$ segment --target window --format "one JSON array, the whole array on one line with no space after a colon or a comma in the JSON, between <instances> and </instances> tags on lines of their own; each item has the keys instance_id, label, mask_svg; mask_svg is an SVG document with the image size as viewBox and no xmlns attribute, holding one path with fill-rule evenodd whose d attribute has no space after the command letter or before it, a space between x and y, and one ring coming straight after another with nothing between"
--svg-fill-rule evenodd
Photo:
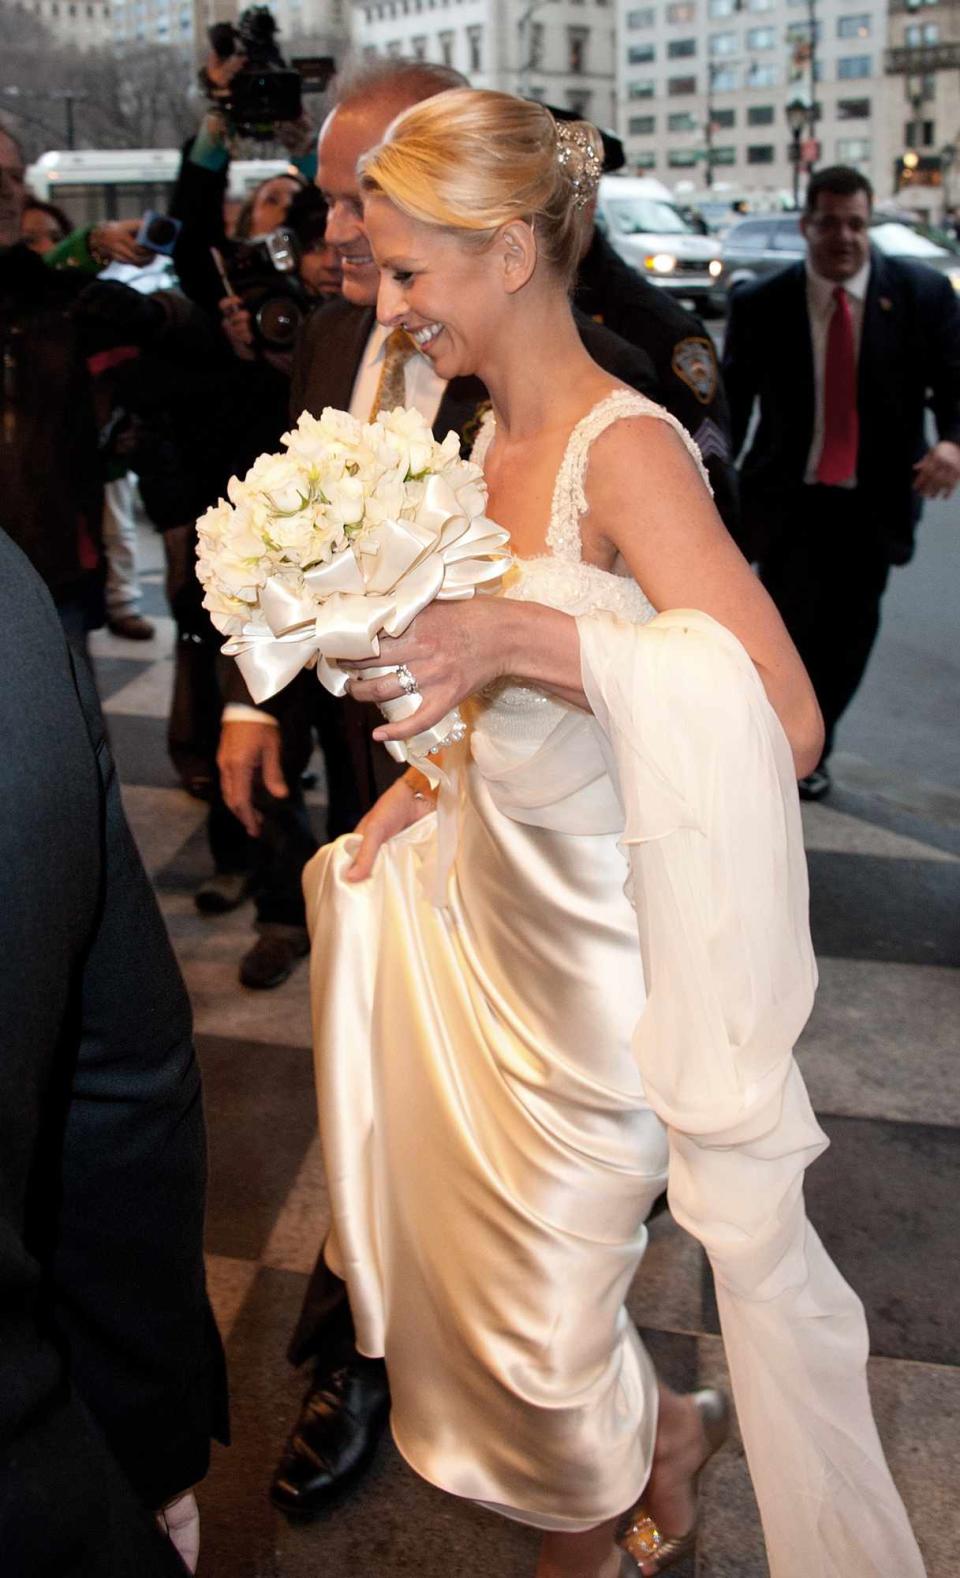
<instances>
[{"instance_id":1,"label":"window","mask_svg":"<svg viewBox=\"0 0 960 1578\"><path fill-rule=\"evenodd\" d=\"M774 47L776 40L776 30L772 27L755 27L747 30L746 41L748 50L766 50Z\"/></svg>"},{"instance_id":2,"label":"window","mask_svg":"<svg viewBox=\"0 0 960 1578\"><path fill-rule=\"evenodd\" d=\"M412 38L411 43L412 52L414 60L425 61L427 58L427 37L419 36Z\"/></svg>"},{"instance_id":3,"label":"window","mask_svg":"<svg viewBox=\"0 0 960 1578\"><path fill-rule=\"evenodd\" d=\"M668 23L673 24L693 23L696 19L696 0L674 0L674 3L668 4L666 8L666 19Z\"/></svg>"},{"instance_id":4,"label":"window","mask_svg":"<svg viewBox=\"0 0 960 1578\"><path fill-rule=\"evenodd\" d=\"M467 27L466 31L468 54L468 62L467 69L471 72L478 72L482 70L482 25L475 24Z\"/></svg>"},{"instance_id":5,"label":"window","mask_svg":"<svg viewBox=\"0 0 960 1578\"><path fill-rule=\"evenodd\" d=\"M667 92L669 96L681 96L695 94L697 90L697 80L695 76L686 76L669 78L667 82Z\"/></svg>"},{"instance_id":6,"label":"window","mask_svg":"<svg viewBox=\"0 0 960 1578\"><path fill-rule=\"evenodd\" d=\"M649 170L655 168L656 164L656 153L652 150L645 150L634 153L632 157L634 165L641 170Z\"/></svg>"},{"instance_id":7,"label":"window","mask_svg":"<svg viewBox=\"0 0 960 1578\"><path fill-rule=\"evenodd\" d=\"M689 111L672 112L668 116L667 129L671 132L677 132L692 131L698 129L698 122L693 112Z\"/></svg>"},{"instance_id":8,"label":"window","mask_svg":"<svg viewBox=\"0 0 960 1578\"><path fill-rule=\"evenodd\" d=\"M532 22L530 25L528 62L531 69L538 69L542 67L544 51L545 28L543 22Z\"/></svg>"},{"instance_id":9,"label":"window","mask_svg":"<svg viewBox=\"0 0 960 1578\"><path fill-rule=\"evenodd\" d=\"M749 106L747 116L747 122L749 126L765 126L774 124L774 106Z\"/></svg>"},{"instance_id":10,"label":"window","mask_svg":"<svg viewBox=\"0 0 960 1578\"><path fill-rule=\"evenodd\" d=\"M757 221L749 220L735 226L729 233L731 251L757 252L765 250L770 230L769 220Z\"/></svg>"},{"instance_id":11,"label":"window","mask_svg":"<svg viewBox=\"0 0 960 1578\"><path fill-rule=\"evenodd\" d=\"M655 81L651 79L632 80L628 85L627 92L628 98L632 100L649 98L655 96Z\"/></svg>"},{"instance_id":12,"label":"window","mask_svg":"<svg viewBox=\"0 0 960 1578\"><path fill-rule=\"evenodd\" d=\"M837 36L841 38L865 38L870 36L872 29L872 19L870 14L840 16L837 20Z\"/></svg>"},{"instance_id":13,"label":"window","mask_svg":"<svg viewBox=\"0 0 960 1578\"><path fill-rule=\"evenodd\" d=\"M837 63L837 75L839 80L849 80L869 77L872 73L872 58L868 55L840 57Z\"/></svg>"},{"instance_id":14,"label":"window","mask_svg":"<svg viewBox=\"0 0 960 1578\"><path fill-rule=\"evenodd\" d=\"M387 43L386 48L386 53L388 57L396 59L402 58L403 54L403 45L401 41L395 40Z\"/></svg>"},{"instance_id":15,"label":"window","mask_svg":"<svg viewBox=\"0 0 960 1578\"><path fill-rule=\"evenodd\" d=\"M672 59L693 57L696 53L696 38L686 38L685 39L673 40L668 43L667 51L668 57Z\"/></svg>"},{"instance_id":16,"label":"window","mask_svg":"<svg viewBox=\"0 0 960 1578\"><path fill-rule=\"evenodd\" d=\"M567 28L568 54L568 71L572 74L583 74L587 69L587 53L589 38L589 31L588 27L572 26Z\"/></svg>"},{"instance_id":17,"label":"window","mask_svg":"<svg viewBox=\"0 0 960 1578\"><path fill-rule=\"evenodd\" d=\"M628 133L632 136L654 134L656 129L656 117L652 114L631 117L628 122Z\"/></svg>"},{"instance_id":18,"label":"window","mask_svg":"<svg viewBox=\"0 0 960 1578\"><path fill-rule=\"evenodd\" d=\"M774 8L775 0L747 0L747 9L754 13L768 11Z\"/></svg>"},{"instance_id":19,"label":"window","mask_svg":"<svg viewBox=\"0 0 960 1578\"><path fill-rule=\"evenodd\" d=\"M788 44L808 43L811 36L810 24L807 20L790 23L787 28L786 36ZM813 36L815 42L819 42L822 36L821 22L816 21L814 25Z\"/></svg>"},{"instance_id":20,"label":"window","mask_svg":"<svg viewBox=\"0 0 960 1578\"><path fill-rule=\"evenodd\" d=\"M590 90L576 89L566 91L566 107L578 118L589 120L591 116L591 106L592 94Z\"/></svg>"},{"instance_id":21,"label":"window","mask_svg":"<svg viewBox=\"0 0 960 1578\"><path fill-rule=\"evenodd\" d=\"M739 67L731 65L715 68L711 71L711 79L714 90L719 92L736 91L739 86Z\"/></svg>"},{"instance_id":22,"label":"window","mask_svg":"<svg viewBox=\"0 0 960 1578\"><path fill-rule=\"evenodd\" d=\"M755 62L750 62L747 73L747 87L773 87L778 85L778 68L772 64L762 64Z\"/></svg>"},{"instance_id":23,"label":"window","mask_svg":"<svg viewBox=\"0 0 960 1578\"><path fill-rule=\"evenodd\" d=\"M836 107L837 118L841 120L865 119L871 116L871 100L867 98L858 98L852 99L838 99Z\"/></svg>"},{"instance_id":24,"label":"window","mask_svg":"<svg viewBox=\"0 0 960 1578\"><path fill-rule=\"evenodd\" d=\"M655 58L655 46L651 43L646 43L628 46L628 60L629 64L651 63Z\"/></svg>"},{"instance_id":25,"label":"window","mask_svg":"<svg viewBox=\"0 0 960 1578\"><path fill-rule=\"evenodd\" d=\"M668 167L673 168L691 168L699 162L699 151L695 149L680 148L668 150Z\"/></svg>"},{"instance_id":26,"label":"window","mask_svg":"<svg viewBox=\"0 0 960 1578\"><path fill-rule=\"evenodd\" d=\"M908 148L928 148L934 146L934 122L930 120L924 120L920 121L912 120L905 125L904 142Z\"/></svg>"},{"instance_id":27,"label":"window","mask_svg":"<svg viewBox=\"0 0 960 1578\"><path fill-rule=\"evenodd\" d=\"M714 108L712 111L712 123L715 128L729 129L734 127L736 123L736 111L732 108Z\"/></svg>"},{"instance_id":28,"label":"window","mask_svg":"<svg viewBox=\"0 0 960 1578\"><path fill-rule=\"evenodd\" d=\"M635 9L626 13L626 25L629 30L636 30L648 28L654 24L655 10L651 5L640 9Z\"/></svg>"},{"instance_id":29,"label":"window","mask_svg":"<svg viewBox=\"0 0 960 1578\"><path fill-rule=\"evenodd\" d=\"M736 0L708 0L708 16L712 19L721 19L733 16L739 8Z\"/></svg>"},{"instance_id":30,"label":"window","mask_svg":"<svg viewBox=\"0 0 960 1578\"><path fill-rule=\"evenodd\" d=\"M906 27L904 33L904 42L909 47L915 48L925 45L931 45L939 42L939 26L935 23L922 24L913 24Z\"/></svg>"},{"instance_id":31,"label":"window","mask_svg":"<svg viewBox=\"0 0 960 1578\"><path fill-rule=\"evenodd\" d=\"M867 138L840 138L837 142L837 154L839 161L846 164L869 160L871 156L871 140Z\"/></svg>"},{"instance_id":32,"label":"window","mask_svg":"<svg viewBox=\"0 0 960 1578\"><path fill-rule=\"evenodd\" d=\"M798 220L794 219L775 220L768 242L768 247L772 250L793 253L803 249L804 243Z\"/></svg>"},{"instance_id":33,"label":"window","mask_svg":"<svg viewBox=\"0 0 960 1578\"><path fill-rule=\"evenodd\" d=\"M775 150L773 145L747 145L747 164L770 164L774 162Z\"/></svg>"},{"instance_id":34,"label":"window","mask_svg":"<svg viewBox=\"0 0 960 1578\"><path fill-rule=\"evenodd\" d=\"M711 35L709 41L709 52L712 57L722 57L736 53L738 45L738 36L736 32L731 31Z\"/></svg>"},{"instance_id":35,"label":"window","mask_svg":"<svg viewBox=\"0 0 960 1578\"><path fill-rule=\"evenodd\" d=\"M714 146L711 151L711 164L728 166L736 163L736 149L732 146Z\"/></svg>"}]
</instances>

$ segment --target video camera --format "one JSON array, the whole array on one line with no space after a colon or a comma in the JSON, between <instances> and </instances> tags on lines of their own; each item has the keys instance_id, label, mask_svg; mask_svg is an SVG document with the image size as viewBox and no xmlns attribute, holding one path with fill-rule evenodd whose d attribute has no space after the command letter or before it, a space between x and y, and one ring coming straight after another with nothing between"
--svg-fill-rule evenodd
<instances>
[{"instance_id":1,"label":"video camera","mask_svg":"<svg viewBox=\"0 0 960 1578\"><path fill-rule=\"evenodd\" d=\"M222 61L238 53L245 57L245 66L232 78L228 94L212 93L205 73L201 73L203 86L214 103L225 112L234 131L240 134L265 140L272 137L277 122L296 121L302 114L302 90L324 91L336 69L333 57L325 56L297 58L289 67L276 42L277 24L269 9L262 5L253 5L244 10L236 23L220 22L210 27L208 35L211 47Z\"/></svg>"}]
</instances>

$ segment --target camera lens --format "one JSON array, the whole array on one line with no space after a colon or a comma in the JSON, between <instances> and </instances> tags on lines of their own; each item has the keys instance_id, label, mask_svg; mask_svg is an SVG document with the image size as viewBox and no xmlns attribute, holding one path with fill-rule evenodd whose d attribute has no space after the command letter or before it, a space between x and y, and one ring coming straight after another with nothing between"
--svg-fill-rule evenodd
<instances>
[{"instance_id":1,"label":"camera lens","mask_svg":"<svg viewBox=\"0 0 960 1578\"><path fill-rule=\"evenodd\" d=\"M302 311L298 303L289 297L271 297L264 302L256 314L256 322L260 337L265 345L274 350L286 350L291 347L303 316Z\"/></svg>"},{"instance_id":2,"label":"camera lens","mask_svg":"<svg viewBox=\"0 0 960 1578\"><path fill-rule=\"evenodd\" d=\"M166 248L176 240L178 226L166 216L157 216L152 219L145 230L145 239L148 245L161 249Z\"/></svg>"}]
</instances>

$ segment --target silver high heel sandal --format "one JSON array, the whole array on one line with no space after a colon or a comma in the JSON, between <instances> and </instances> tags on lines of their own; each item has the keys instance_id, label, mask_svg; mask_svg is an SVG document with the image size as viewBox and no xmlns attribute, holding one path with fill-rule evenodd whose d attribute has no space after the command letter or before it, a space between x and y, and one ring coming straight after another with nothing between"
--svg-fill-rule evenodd
<instances>
[{"instance_id":1,"label":"silver high heel sandal","mask_svg":"<svg viewBox=\"0 0 960 1578\"><path fill-rule=\"evenodd\" d=\"M694 1552L698 1530L698 1518L687 1533L681 1536L664 1536L641 1502L628 1515L626 1526L617 1541L622 1550L621 1578L637 1578L644 1565L647 1569L642 1578L654 1578ZM730 1427L730 1405L726 1395L714 1389L705 1389L692 1394L701 1421L709 1450L694 1478L695 1489L705 1466L727 1439Z\"/></svg>"}]
</instances>

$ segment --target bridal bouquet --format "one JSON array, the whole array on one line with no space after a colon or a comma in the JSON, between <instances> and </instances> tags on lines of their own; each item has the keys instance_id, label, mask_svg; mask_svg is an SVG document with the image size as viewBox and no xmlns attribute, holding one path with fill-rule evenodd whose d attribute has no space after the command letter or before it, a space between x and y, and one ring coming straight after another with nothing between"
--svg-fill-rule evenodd
<instances>
[{"instance_id":1,"label":"bridal bouquet","mask_svg":"<svg viewBox=\"0 0 960 1578\"><path fill-rule=\"evenodd\" d=\"M380 634L399 635L432 599L463 599L503 575L508 535L485 517L486 491L480 468L460 458L456 433L438 443L418 411L398 408L366 425L344 412L327 407L319 420L304 412L293 431L282 436L285 453L261 455L243 479L231 478L227 496L198 521L198 576L204 588L204 605L218 630L229 638L222 651L236 658L254 702L263 701L284 687L303 666L316 662L318 679L335 695L344 695L348 676L337 667L337 659L377 658ZM462 722L455 710L426 732L387 746L397 760L423 757L463 734ZM421 702L415 691L382 705L388 720L411 716ZM367 678L390 671L375 664L362 671Z\"/></svg>"}]
</instances>

